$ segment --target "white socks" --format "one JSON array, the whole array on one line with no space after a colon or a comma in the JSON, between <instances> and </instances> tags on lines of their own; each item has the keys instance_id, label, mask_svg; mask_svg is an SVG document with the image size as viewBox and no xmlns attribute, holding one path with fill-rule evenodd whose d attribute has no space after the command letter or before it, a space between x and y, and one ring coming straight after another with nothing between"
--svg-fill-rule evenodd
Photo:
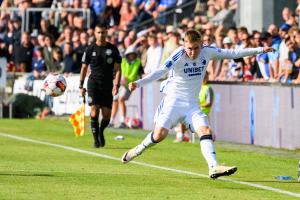
<instances>
[{"instance_id":1,"label":"white socks","mask_svg":"<svg viewBox=\"0 0 300 200\"><path fill-rule=\"evenodd\" d=\"M200 138L200 143L201 151L208 165L209 169L210 169L217 166L218 164L216 159L216 155L212 138L212 135L205 135Z\"/></svg>"},{"instance_id":2,"label":"white socks","mask_svg":"<svg viewBox=\"0 0 300 200\"><path fill-rule=\"evenodd\" d=\"M152 133L153 135L153 132L150 132L146 137L141 143L141 144L138 145L135 150L137 154L141 154L145 149L149 147L154 146L157 142L154 141L153 137Z\"/></svg>"},{"instance_id":3,"label":"white socks","mask_svg":"<svg viewBox=\"0 0 300 200\"><path fill-rule=\"evenodd\" d=\"M119 117L120 123L124 123L125 119L123 116L121 116Z\"/></svg>"}]
</instances>

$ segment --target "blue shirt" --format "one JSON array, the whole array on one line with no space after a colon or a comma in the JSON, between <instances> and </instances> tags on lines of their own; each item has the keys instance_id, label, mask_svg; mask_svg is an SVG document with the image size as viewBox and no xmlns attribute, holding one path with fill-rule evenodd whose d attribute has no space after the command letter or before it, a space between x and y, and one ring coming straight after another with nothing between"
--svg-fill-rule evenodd
<instances>
[{"instance_id":1,"label":"blue shirt","mask_svg":"<svg viewBox=\"0 0 300 200\"><path fill-rule=\"evenodd\" d=\"M45 71L46 70L45 66L45 62L44 59L34 59L33 62L32 67L33 65L33 70L35 70L39 72Z\"/></svg>"},{"instance_id":2,"label":"blue shirt","mask_svg":"<svg viewBox=\"0 0 300 200\"><path fill-rule=\"evenodd\" d=\"M104 12L106 5L106 4L105 0L92 0L91 2L91 6L95 12L97 16L98 15L99 15L103 12Z\"/></svg>"},{"instance_id":3,"label":"blue shirt","mask_svg":"<svg viewBox=\"0 0 300 200\"><path fill-rule=\"evenodd\" d=\"M167 8L174 7L176 5L177 1L178 0L160 0L159 3L160 6L166 6Z\"/></svg>"}]
</instances>

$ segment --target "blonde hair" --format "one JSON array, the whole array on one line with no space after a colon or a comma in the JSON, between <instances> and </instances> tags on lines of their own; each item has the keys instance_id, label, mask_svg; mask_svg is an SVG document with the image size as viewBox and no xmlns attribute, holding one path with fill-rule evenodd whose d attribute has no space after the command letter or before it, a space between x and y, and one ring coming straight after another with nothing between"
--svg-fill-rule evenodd
<instances>
[{"instance_id":1,"label":"blonde hair","mask_svg":"<svg viewBox=\"0 0 300 200\"><path fill-rule=\"evenodd\" d=\"M200 32L199 32L195 30L189 30L185 33L184 40L186 43L187 41L192 43L195 42L199 42L201 40L201 36Z\"/></svg>"}]
</instances>

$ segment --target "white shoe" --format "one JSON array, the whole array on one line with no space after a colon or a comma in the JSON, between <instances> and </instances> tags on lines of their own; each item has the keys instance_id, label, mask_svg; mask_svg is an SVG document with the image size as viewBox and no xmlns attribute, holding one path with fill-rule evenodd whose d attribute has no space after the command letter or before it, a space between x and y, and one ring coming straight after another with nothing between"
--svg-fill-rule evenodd
<instances>
[{"instance_id":1,"label":"white shoe","mask_svg":"<svg viewBox=\"0 0 300 200\"><path fill-rule=\"evenodd\" d=\"M221 176L228 176L236 172L237 171L237 167L233 166L234 167L230 167L219 165L213 168L209 171L209 177L213 179L215 179Z\"/></svg>"},{"instance_id":2,"label":"white shoe","mask_svg":"<svg viewBox=\"0 0 300 200\"><path fill-rule=\"evenodd\" d=\"M121 162L125 164L127 163L134 159L136 157L140 155L142 153L138 154L136 151L136 148L138 147L135 147L126 152L124 154L122 157L121 161L123 161Z\"/></svg>"}]
</instances>

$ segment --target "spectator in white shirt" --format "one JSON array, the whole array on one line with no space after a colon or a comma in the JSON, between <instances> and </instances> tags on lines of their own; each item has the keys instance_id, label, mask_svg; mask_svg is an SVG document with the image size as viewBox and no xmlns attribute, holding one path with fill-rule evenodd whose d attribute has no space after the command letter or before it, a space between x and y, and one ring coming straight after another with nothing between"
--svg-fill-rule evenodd
<instances>
[{"instance_id":1,"label":"spectator in white shirt","mask_svg":"<svg viewBox=\"0 0 300 200\"><path fill-rule=\"evenodd\" d=\"M160 62L162 55L162 48L158 43L157 38L155 34L150 34L147 39L148 39L149 49L148 47L147 54L147 60L146 65L144 69L145 74L148 74L156 70L160 66Z\"/></svg>"}]
</instances>

